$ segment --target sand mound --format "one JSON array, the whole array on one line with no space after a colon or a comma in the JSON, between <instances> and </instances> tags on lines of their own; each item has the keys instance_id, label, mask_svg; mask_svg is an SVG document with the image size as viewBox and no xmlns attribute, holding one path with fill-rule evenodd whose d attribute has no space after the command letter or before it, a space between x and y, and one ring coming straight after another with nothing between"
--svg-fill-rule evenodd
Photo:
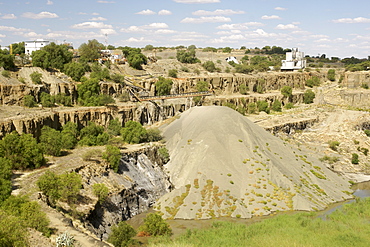
<instances>
[{"instance_id":1,"label":"sand mound","mask_svg":"<svg viewBox=\"0 0 370 247\"><path fill-rule=\"evenodd\" d=\"M254 215L267 215L274 211L295 210L313 210L322 209L331 203L349 198L349 184L345 179L329 170L319 161L317 155L298 150L269 133L232 109L226 107L212 106L192 108L182 114L180 118L171 123L164 131L171 160L166 166L176 189L161 198L157 203L155 209L162 211L167 218L201 219L225 216L248 218Z\"/></svg>"}]
</instances>

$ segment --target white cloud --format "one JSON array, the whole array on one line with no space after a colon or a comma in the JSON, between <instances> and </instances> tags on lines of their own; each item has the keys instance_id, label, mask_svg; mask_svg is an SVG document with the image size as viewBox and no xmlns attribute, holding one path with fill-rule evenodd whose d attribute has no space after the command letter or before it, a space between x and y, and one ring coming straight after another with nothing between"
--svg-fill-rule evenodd
<instances>
[{"instance_id":1,"label":"white cloud","mask_svg":"<svg viewBox=\"0 0 370 247\"><path fill-rule=\"evenodd\" d=\"M113 1L97 1L97 3L101 3L105 4L110 3L116 3Z\"/></svg>"},{"instance_id":2,"label":"white cloud","mask_svg":"<svg viewBox=\"0 0 370 247\"><path fill-rule=\"evenodd\" d=\"M275 10L284 11L288 9L281 7L276 7Z\"/></svg>"},{"instance_id":3,"label":"white cloud","mask_svg":"<svg viewBox=\"0 0 370 247\"><path fill-rule=\"evenodd\" d=\"M143 26L143 28L156 29L163 29L168 28L168 25L165 23L151 23L151 24Z\"/></svg>"},{"instance_id":4,"label":"white cloud","mask_svg":"<svg viewBox=\"0 0 370 247\"><path fill-rule=\"evenodd\" d=\"M248 27L257 26L263 26L264 24L257 22L248 22L248 23L230 24L224 24L220 26L217 27L217 29L235 30L247 30L250 28Z\"/></svg>"},{"instance_id":5,"label":"white cloud","mask_svg":"<svg viewBox=\"0 0 370 247\"><path fill-rule=\"evenodd\" d=\"M159 29L154 32L157 34L172 34L177 33L177 31L168 29Z\"/></svg>"},{"instance_id":6,"label":"white cloud","mask_svg":"<svg viewBox=\"0 0 370 247\"><path fill-rule=\"evenodd\" d=\"M113 29L102 29L99 31L103 34L109 34L107 35L117 34L117 32Z\"/></svg>"},{"instance_id":7,"label":"white cloud","mask_svg":"<svg viewBox=\"0 0 370 247\"><path fill-rule=\"evenodd\" d=\"M217 16L228 15L243 14L246 12L242 11L235 11L230 9L226 9L222 10L223 9L218 9L214 11L199 10L192 13L193 15L202 16L212 16L216 15Z\"/></svg>"},{"instance_id":8,"label":"white cloud","mask_svg":"<svg viewBox=\"0 0 370 247\"><path fill-rule=\"evenodd\" d=\"M41 12L38 14L30 12L27 12L22 14L22 17L26 18L35 19L39 19L54 18L58 18L59 16L57 14L48 12Z\"/></svg>"},{"instance_id":9,"label":"white cloud","mask_svg":"<svg viewBox=\"0 0 370 247\"><path fill-rule=\"evenodd\" d=\"M32 38L43 37L43 35L42 34L38 34L34 32L27 32L29 33L24 33L23 36L28 38Z\"/></svg>"},{"instance_id":10,"label":"white cloud","mask_svg":"<svg viewBox=\"0 0 370 247\"><path fill-rule=\"evenodd\" d=\"M208 23L225 22L231 22L231 19L226 17L220 16L212 16L214 17L209 17L191 18L186 18L182 20L181 19L181 23Z\"/></svg>"},{"instance_id":11,"label":"white cloud","mask_svg":"<svg viewBox=\"0 0 370 247\"><path fill-rule=\"evenodd\" d=\"M172 15L172 12L168 10L160 10L158 13L158 15Z\"/></svg>"},{"instance_id":12,"label":"white cloud","mask_svg":"<svg viewBox=\"0 0 370 247\"><path fill-rule=\"evenodd\" d=\"M148 39L143 38L145 37L136 38L132 37L128 39L123 41L125 43L129 43L134 44L138 43L142 44L155 43L155 41Z\"/></svg>"},{"instance_id":13,"label":"white cloud","mask_svg":"<svg viewBox=\"0 0 370 247\"><path fill-rule=\"evenodd\" d=\"M298 27L296 25L292 24L282 25L284 24L280 24L276 26L276 29L285 30L294 29L298 29Z\"/></svg>"},{"instance_id":14,"label":"white cloud","mask_svg":"<svg viewBox=\"0 0 370 247\"><path fill-rule=\"evenodd\" d=\"M215 39L213 39L209 42L218 44L229 43L237 43L239 41L245 41L246 39L247 38L243 35L228 35L230 36L225 36Z\"/></svg>"},{"instance_id":15,"label":"white cloud","mask_svg":"<svg viewBox=\"0 0 370 247\"><path fill-rule=\"evenodd\" d=\"M6 14L0 18L1 19L17 19L17 17L13 14Z\"/></svg>"},{"instance_id":16,"label":"white cloud","mask_svg":"<svg viewBox=\"0 0 370 247\"><path fill-rule=\"evenodd\" d=\"M128 28L123 28L120 30L121 32L132 33L146 32L146 30L144 28L136 26L131 26Z\"/></svg>"},{"instance_id":17,"label":"white cloud","mask_svg":"<svg viewBox=\"0 0 370 247\"><path fill-rule=\"evenodd\" d=\"M269 16L265 15L260 18L266 20L275 19L280 19L282 18L276 15L273 15Z\"/></svg>"},{"instance_id":18,"label":"white cloud","mask_svg":"<svg viewBox=\"0 0 370 247\"><path fill-rule=\"evenodd\" d=\"M30 29L19 28L4 26L0 26L0 31L4 31L17 32L30 31Z\"/></svg>"},{"instance_id":19,"label":"white cloud","mask_svg":"<svg viewBox=\"0 0 370 247\"><path fill-rule=\"evenodd\" d=\"M78 15L87 15L87 13L83 12L79 12Z\"/></svg>"},{"instance_id":20,"label":"white cloud","mask_svg":"<svg viewBox=\"0 0 370 247\"><path fill-rule=\"evenodd\" d=\"M47 5L53 5L53 2L51 0L47 0Z\"/></svg>"},{"instance_id":21,"label":"white cloud","mask_svg":"<svg viewBox=\"0 0 370 247\"><path fill-rule=\"evenodd\" d=\"M343 18L335 20L332 21L335 23L370 23L370 19L368 18L360 17L356 17L358 18Z\"/></svg>"},{"instance_id":22,"label":"white cloud","mask_svg":"<svg viewBox=\"0 0 370 247\"><path fill-rule=\"evenodd\" d=\"M218 35L225 35L223 36L227 35L238 34L242 32L239 30L230 30L228 31L220 31L215 33Z\"/></svg>"},{"instance_id":23,"label":"white cloud","mask_svg":"<svg viewBox=\"0 0 370 247\"><path fill-rule=\"evenodd\" d=\"M322 39L315 40L313 41L317 43L326 42L330 42L330 39L326 38L322 38Z\"/></svg>"},{"instance_id":24,"label":"white cloud","mask_svg":"<svg viewBox=\"0 0 370 247\"><path fill-rule=\"evenodd\" d=\"M101 14L95 12L91 14L97 16Z\"/></svg>"},{"instance_id":25,"label":"white cloud","mask_svg":"<svg viewBox=\"0 0 370 247\"><path fill-rule=\"evenodd\" d=\"M214 3L218 3L221 1L219 0L173 0L173 1L178 3L193 4L199 4Z\"/></svg>"},{"instance_id":26,"label":"white cloud","mask_svg":"<svg viewBox=\"0 0 370 247\"><path fill-rule=\"evenodd\" d=\"M6 35L0 34L0 37L4 38L5 36L6 38Z\"/></svg>"},{"instance_id":27,"label":"white cloud","mask_svg":"<svg viewBox=\"0 0 370 247\"><path fill-rule=\"evenodd\" d=\"M143 10L139 12L135 13L137 14L142 15L154 15L157 13L151 10L147 9L148 10Z\"/></svg>"},{"instance_id":28,"label":"white cloud","mask_svg":"<svg viewBox=\"0 0 370 247\"><path fill-rule=\"evenodd\" d=\"M85 23L76 24L71 27L71 28L78 29L90 29L94 28L101 29L110 29L113 27L110 25L105 24L102 22L83 22Z\"/></svg>"},{"instance_id":29,"label":"white cloud","mask_svg":"<svg viewBox=\"0 0 370 247\"><path fill-rule=\"evenodd\" d=\"M258 29L254 31L250 34L249 33L248 38L249 36L254 37L274 37L278 36L277 34L273 33L268 33L266 32L262 29Z\"/></svg>"},{"instance_id":30,"label":"white cloud","mask_svg":"<svg viewBox=\"0 0 370 247\"><path fill-rule=\"evenodd\" d=\"M88 20L93 21L104 21L108 19L101 17L100 17L95 17Z\"/></svg>"}]
</instances>

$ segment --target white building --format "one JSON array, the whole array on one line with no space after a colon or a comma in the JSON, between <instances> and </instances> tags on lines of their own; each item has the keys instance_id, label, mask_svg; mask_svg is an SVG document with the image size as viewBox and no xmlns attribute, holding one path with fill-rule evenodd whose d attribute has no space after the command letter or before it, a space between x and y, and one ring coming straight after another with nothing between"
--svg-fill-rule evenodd
<instances>
[{"instance_id":1,"label":"white building","mask_svg":"<svg viewBox=\"0 0 370 247\"><path fill-rule=\"evenodd\" d=\"M288 70L292 71L295 70L304 69L306 66L306 61L304 58L304 52L300 52L299 53L298 48L293 48L291 52L287 52L286 55L286 60L282 60L282 63L281 70Z\"/></svg>"},{"instance_id":2,"label":"white building","mask_svg":"<svg viewBox=\"0 0 370 247\"><path fill-rule=\"evenodd\" d=\"M38 40L30 41L25 41L25 53L28 55L32 55L32 52L35 51L39 50L45 46L50 44L50 41L45 40L41 39L36 39Z\"/></svg>"},{"instance_id":3,"label":"white building","mask_svg":"<svg viewBox=\"0 0 370 247\"><path fill-rule=\"evenodd\" d=\"M228 57L225 59L228 63L232 61L233 62L236 64L240 64L239 63L235 56L232 56Z\"/></svg>"}]
</instances>

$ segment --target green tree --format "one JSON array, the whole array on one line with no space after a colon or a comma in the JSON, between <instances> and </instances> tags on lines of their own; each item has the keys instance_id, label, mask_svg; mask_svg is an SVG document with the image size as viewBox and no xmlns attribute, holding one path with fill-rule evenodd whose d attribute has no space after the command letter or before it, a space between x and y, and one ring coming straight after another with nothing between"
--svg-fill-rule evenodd
<instances>
[{"instance_id":1,"label":"green tree","mask_svg":"<svg viewBox=\"0 0 370 247\"><path fill-rule=\"evenodd\" d=\"M146 130L146 133L144 139L143 137L143 141L148 142L156 142L162 140L163 138L161 134L161 131L159 129L155 128L150 128Z\"/></svg>"},{"instance_id":2,"label":"green tree","mask_svg":"<svg viewBox=\"0 0 370 247\"><path fill-rule=\"evenodd\" d=\"M120 134L120 132L122 128L122 126L119 120L117 119L119 118L114 118L116 119L112 119L109 121L107 130L108 134L115 136L121 135Z\"/></svg>"},{"instance_id":3,"label":"green tree","mask_svg":"<svg viewBox=\"0 0 370 247\"><path fill-rule=\"evenodd\" d=\"M85 74L86 70L86 68L83 64L75 62L71 62L64 65L64 73L69 76L74 80L79 82L84 74Z\"/></svg>"},{"instance_id":4,"label":"green tree","mask_svg":"<svg viewBox=\"0 0 370 247\"><path fill-rule=\"evenodd\" d=\"M252 72L253 72L254 69L253 66L245 64L237 64L236 63L235 68L236 73L239 73L248 74Z\"/></svg>"},{"instance_id":5,"label":"green tree","mask_svg":"<svg viewBox=\"0 0 370 247\"><path fill-rule=\"evenodd\" d=\"M42 175L40 176L36 183L40 191L48 198L49 202L53 205L55 205L56 201L60 199L61 196L60 189L61 184L60 177L53 172L49 171L47 171Z\"/></svg>"},{"instance_id":6,"label":"green tree","mask_svg":"<svg viewBox=\"0 0 370 247\"><path fill-rule=\"evenodd\" d=\"M144 223L141 227L140 225L140 230L150 234L150 236L170 236L172 233L172 229L171 229L169 224L158 214L154 213L149 213L144 219Z\"/></svg>"},{"instance_id":7,"label":"green tree","mask_svg":"<svg viewBox=\"0 0 370 247\"><path fill-rule=\"evenodd\" d=\"M173 78L177 78L177 72L179 72L175 69L172 69L168 71L168 76Z\"/></svg>"},{"instance_id":8,"label":"green tree","mask_svg":"<svg viewBox=\"0 0 370 247\"><path fill-rule=\"evenodd\" d=\"M319 86L320 84L320 80L317 76L313 76L313 77L307 80L306 82L306 86L311 87L311 88L315 86Z\"/></svg>"},{"instance_id":9,"label":"green tree","mask_svg":"<svg viewBox=\"0 0 370 247\"><path fill-rule=\"evenodd\" d=\"M108 187L104 184L100 183L95 183L97 184L93 184L93 192L96 197L98 197L98 202L101 204L105 201L109 193L109 191Z\"/></svg>"},{"instance_id":10,"label":"green tree","mask_svg":"<svg viewBox=\"0 0 370 247\"><path fill-rule=\"evenodd\" d=\"M49 94L45 92L42 92L40 96L41 104L44 107L54 107L55 105L55 98L53 97Z\"/></svg>"},{"instance_id":11,"label":"green tree","mask_svg":"<svg viewBox=\"0 0 370 247\"><path fill-rule=\"evenodd\" d=\"M140 52L139 53L133 52L131 52L127 57L127 61L131 67L135 68L136 69L140 70L142 69L142 65L147 63L147 57Z\"/></svg>"},{"instance_id":12,"label":"green tree","mask_svg":"<svg viewBox=\"0 0 370 247\"><path fill-rule=\"evenodd\" d=\"M207 61L203 63L202 66L202 67L208 71L208 72L212 72L216 71L216 67L214 63L211 61Z\"/></svg>"},{"instance_id":13,"label":"green tree","mask_svg":"<svg viewBox=\"0 0 370 247\"><path fill-rule=\"evenodd\" d=\"M247 113L250 114L255 114L257 112L258 108L257 109L257 104L253 102L252 102L248 104L247 107Z\"/></svg>"},{"instance_id":14,"label":"green tree","mask_svg":"<svg viewBox=\"0 0 370 247\"><path fill-rule=\"evenodd\" d=\"M41 50L35 51L32 54L32 60L33 66L38 67L42 67L40 68L46 69L50 68L62 70L64 69L64 65L71 62L73 56L72 52L68 51L68 47L65 45L57 45L53 42L48 45L42 48Z\"/></svg>"},{"instance_id":15,"label":"green tree","mask_svg":"<svg viewBox=\"0 0 370 247\"><path fill-rule=\"evenodd\" d=\"M232 49L233 48L227 47L226 47L222 49L222 52L225 53L231 53Z\"/></svg>"},{"instance_id":16,"label":"green tree","mask_svg":"<svg viewBox=\"0 0 370 247\"><path fill-rule=\"evenodd\" d=\"M163 77L160 76L155 84L156 90L156 95L160 96L163 95L169 95L172 87L173 81L171 79L167 79Z\"/></svg>"},{"instance_id":17,"label":"green tree","mask_svg":"<svg viewBox=\"0 0 370 247\"><path fill-rule=\"evenodd\" d=\"M25 44L24 42L20 42L18 43L13 43L12 46L12 54L16 54L20 55L25 53Z\"/></svg>"},{"instance_id":18,"label":"green tree","mask_svg":"<svg viewBox=\"0 0 370 247\"><path fill-rule=\"evenodd\" d=\"M166 147L162 147L158 149L158 153L160 157L161 157L164 163L166 163L170 160L170 156L168 152L168 149Z\"/></svg>"},{"instance_id":19,"label":"green tree","mask_svg":"<svg viewBox=\"0 0 370 247\"><path fill-rule=\"evenodd\" d=\"M248 90L249 90L248 86L244 85L246 84L241 84L239 87L239 92L244 95L247 95L248 94Z\"/></svg>"},{"instance_id":20,"label":"green tree","mask_svg":"<svg viewBox=\"0 0 370 247\"><path fill-rule=\"evenodd\" d=\"M60 195L61 195L60 199L67 202L69 204L76 203L78 199L79 193L82 186L82 180L81 175L75 172L67 173L67 172L59 176L60 186Z\"/></svg>"},{"instance_id":21,"label":"green tree","mask_svg":"<svg viewBox=\"0 0 370 247\"><path fill-rule=\"evenodd\" d=\"M5 50L0 49L0 67L2 67L6 70L10 70L15 68L14 60L14 56L11 55Z\"/></svg>"},{"instance_id":22,"label":"green tree","mask_svg":"<svg viewBox=\"0 0 370 247\"><path fill-rule=\"evenodd\" d=\"M123 221L121 221L117 226L113 226L111 229L111 233L109 236L107 241L111 243L116 247L126 247L131 245L132 244L136 243L136 241L132 239L136 234L136 232L132 226Z\"/></svg>"},{"instance_id":23,"label":"green tree","mask_svg":"<svg viewBox=\"0 0 370 247\"><path fill-rule=\"evenodd\" d=\"M96 80L101 81L102 81L106 79L110 80L110 73L108 69L109 68L102 68L102 66L96 63L91 66L92 73L91 71L90 78L98 79Z\"/></svg>"},{"instance_id":24,"label":"green tree","mask_svg":"<svg viewBox=\"0 0 370 247\"><path fill-rule=\"evenodd\" d=\"M82 145L90 146L103 145L107 144L109 139L109 134L105 132L104 133L104 128L101 126L99 126L92 122L89 122L87 126L83 128L80 132L80 139L79 144Z\"/></svg>"},{"instance_id":25,"label":"green tree","mask_svg":"<svg viewBox=\"0 0 370 247\"><path fill-rule=\"evenodd\" d=\"M42 79L42 74L38 72L34 72L30 74L31 81L36 84L41 84L42 82L41 77Z\"/></svg>"},{"instance_id":26,"label":"green tree","mask_svg":"<svg viewBox=\"0 0 370 247\"><path fill-rule=\"evenodd\" d=\"M0 156L9 160L12 164L12 169L31 169L38 168L46 164L46 161L43 155L42 148L37 144L36 139L29 134L24 134L20 135L16 132L12 132L11 134L7 134L0 142Z\"/></svg>"},{"instance_id":27,"label":"green tree","mask_svg":"<svg viewBox=\"0 0 370 247\"><path fill-rule=\"evenodd\" d=\"M9 247L15 246L20 247L25 247L29 246L27 236L28 238L28 232L22 221L17 217L10 215L2 210L0 208L0 246Z\"/></svg>"},{"instance_id":28,"label":"green tree","mask_svg":"<svg viewBox=\"0 0 370 247\"><path fill-rule=\"evenodd\" d=\"M119 164L121 157L122 156L120 151L119 148L111 145L108 145L107 144L106 149L102 156L103 159L107 160L111 168L112 169L116 172L118 172L119 166Z\"/></svg>"},{"instance_id":29,"label":"green tree","mask_svg":"<svg viewBox=\"0 0 370 247\"><path fill-rule=\"evenodd\" d=\"M67 122L62 128L61 135L62 143L62 147L66 149L73 149L76 145L78 141L79 132L78 131L77 124L72 122Z\"/></svg>"},{"instance_id":30,"label":"green tree","mask_svg":"<svg viewBox=\"0 0 370 247\"><path fill-rule=\"evenodd\" d=\"M196 84L197 93L198 92L203 92L208 91L209 85L209 83L205 81L198 81Z\"/></svg>"},{"instance_id":31,"label":"green tree","mask_svg":"<svg viewBox=\"0 0 370 247\"><path fill-rule=\"evenodd\" d=\"M7 199L11 195L12 189L12 182L9 180L2 178L0 178L0 203L1 203Z\"/></svg>"},{"instance_id":32,"label":"green tree","mask_svg":"<svg viewBox=\"0 0 370 247\"><path fill-rule=\"evenodd\" d=\"M353 164L359 164L359 158L358 154L354 153L352 153L352 157L351 162Z\"/></svg>"},{"instance_id":33,"label":"green tree","mask_svg":"<svg viewBox=\"0 0 370 247\"><path fill-rule=\"evenodd\" d=\"M126 121L124 128L122 128L121 133L121 135L123 139L126 143L138 143L142 142L145 138L147 133L145 129L139 122L133 121L128 121L127 123Z\"/></svg>"},{"instance_id":34,"label":"green tree","mask_svg":"<svg viewBox=\"0 0 370 247\"><path fill-rule=\"evenodd\" d=\"M313 103L313 101L315 97L315 93L312 90L308 89L310 90L306 90L303 96L303 101L305 104L309 104Z\"/></svg>"},{"instance_id":35,"label":"green tree","mask_svg":"<svg viewBox=\"0 0 370 247\"><path fill-rule=\"evenodd\" d=\"M192 50L178 50L176 56L177 60L182 63L187 63L192 64L200 62L198 58L196 57L196 53L195 49L190 49Z\"/></svg>"},{"instance_id":36,"label":"green tree","mask_svg":"<svg viewBox=\"0 0 370 247\"><path fill-rule=\"evenodd\" d=\"M124 75L119 74L115 73L116 74L111 75L111 79L116 83L118 83L122 85L123 86L125 86L125 82L124 79L125 79Z\"/></svg>"},{"instance_id":37,"label":"green tree","mask_svg":"<svg viewBox=\"0 0 370 247\"><path fill-rule=\"evenodd\" d=\"M1 74L3 74L1 75L7 78L10 78L11 74L10 71L6 70L3 70Z\"/></svg>"},{"instance_id":38,"label":"green tree","mask_svg":"<svg viewBox=\"0 0 370 247\"><path fill-rule=\"evenodd\" d=\"M84 61L93 62L98 59L100 58L100 52L103 48L104 50L104 45L100 43L95 39L91 40L88 40L88 41L87 45L86 43L81 44L78 50L80 57L81 60Z\"/></svg>"},{"instance_id":39,"label":"green tree","mask_svg":"<svg viewBox=\"0 0 370 247\"><path fill-rule=\"evenodd\" d=\"M54 156L60 156L61 154L61 150L63 147L62 139L62 135L61 132L47 126L44 126L41 130L40 140L39 140L42 147L43 147L44 153Z\"/></svg>"},{"instance_id":40,"label":"green tree","mask_svg":"<svg viewBox=\"0 0 370 247\"><path fill-rule=\"evenodd\" d=\"M331 81L335 81L335 70L333 69L329 69L327 73L327 78Z\"/></svg>"},{"instance_id":41,"label":"green tree","mask_svg":"<svg viewBox=\"0 0 370 247\"><path fill-rule=\"evenodd\" d=\"M261 101L257 101L257 108L259 112L263 111L267 113L268 115L270 112L270 110L268 102L267 102L263 100L259 100Z\"/></svg>"},{"instance_id":42,"label":"green tree","mask_svg":"<svg viewBox=\"0 0 370 247\"><path fill-rule=\"evenodd\" d=\"M273 111L280 112L282 111L282 105L280 101L279 100L275 100L272 104L271 108Z\"/></svg>"},{"instance_id":43,"label":"green tree","mask_svg":"<svg viewBox=\"0 0 370 247\"><path fill-rule=\"evenodd\" d=\"M285 86L281 88L281 94L287 98L291 98L292 96L292 88L289 86Z\"/></svg>"},{"instance_id":44,"label":"green tree","mask_svg":"<svg viewBox=\"0 0 370 247\"><path fill-rule=\"evenodd\" d=\"M23 106L28 107L34 107L36 106L36 102L33 96L31 95L25 95L23 99Z\"/></svg>"}]
</instances>

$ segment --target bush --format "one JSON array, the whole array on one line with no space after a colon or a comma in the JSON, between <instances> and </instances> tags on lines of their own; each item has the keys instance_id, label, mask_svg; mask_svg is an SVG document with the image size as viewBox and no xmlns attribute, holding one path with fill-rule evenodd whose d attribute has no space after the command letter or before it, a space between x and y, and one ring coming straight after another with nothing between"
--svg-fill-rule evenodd
<instances>
[{"instance_id":1,"label":"bush","mask_svg":"<svg viewBox=\"0 0 370 247\"><path fill-rule=\"evenodd\" d=\"M111 78L115 83L118 83L122 85L123 86L125 86L125 82L124 79L125 79L124 75L118 74L116 73L112 75Z\"/></svg>"},{"instance_id":2,"label":"bush","mask_svg":"<svg viewBox=\"0 0 370 247\"><path fill-rule=\"evenodd\" d=\"M196 53L195 49L191 49L187 51L183 50L178 50L176 56L177 60L182 63L187 63L192 64L200 62L198 58L196 58Z\"/></svg>"},{"instance_id":3,"label":"bush","mask_svg":"<svg viewBox=\"0 0 370 247\"><path fill-rule=\"evenodd\" d=\"M140 226L140 230L142 231L150 234L150 236L169 236L172 234L172 230L169 225L159 214L154 213L150 213L145 217L144 221L144 225Z\"/></svg>"},{"instance_id":4,"label":"bush","mask_svg":"<svg viewBox=\"0 0 370 247\"><path fill-rule=\"evenodd\" d=\"M239 87L239 92L244 95L247 95L249 90L248 86L247 86L243 84L242 83Z\"/></svg>"},{"instance_id":5,"label":"bush","mask_svg":"<svg viewBox=\"0 0 370 247\"><path fill-rule=\"evenodd\" d=\"M216 71L216 67L214 63L211 61L207 61L203 63L202 66L203 68L209 72L213 72Z\"/></svg>"},{"instance_id":6,"label":"bush","mask_svg":"<svg viewBox=\"0 0 370 247\"><path fill-rule=\"evenodd\" d=\"M268 114L270 113L270 109L268 103L265 101L258 101L257 103L257 107L259 112L263 111L267 113Z\"/></svg>"},{"instance_id":7,"label":"bush","mask_svg":"<svg viewBox=\"0 0 370 247\"><path fill-rule=\"evenodd\" d=\"M7 70L3 70L2 72L2 76L7 77L5 78L10 78L10 74L11 75L9 71Z\"/></svg>"},{"instance_id":8,"label":"bush","mask_svg":"<svg viewBox=\"0 0 370 247\"><path fill-rule=\"evenodd\" d=\"M8 247L13 246L21 246L19 247L28 246L28 244L29 246L27 236L28 238L28 232L22 221L17 217L10 215L2 210L0 210L0 246Z\"/></svg>"},{"instance_id":9,"label":"bush","mask_svg":"<svg viewBox=\"0 0 370 247\"><path fill-rule=\"evenodd\" d=\"M111 229L111 233L109 236L107 241L111 243L115 246L124 247L129 246L135 243L135 240L131 239L136 235L136 232L132 226L123 221L121 221L117 226L113 226Z\"/></svg>"},{"instance_id":10,"label":"bush","mask_svg":"<svg viewBox=\"0 0 370 247\"><path fill-rule=\"evenodd\" d=\"M159 77L157 82L155 83L156 91L156 95L160 96L165 95L169 95L172 87L173 81L170 79L166 79L163 77Z\"/></svg>"},{"instance_id":11,"label":"bush","mask_svg":"<svg viewBox=\"0 0 370 247\"><path fill-rule=\"evenodd\" d=\"M280 101L279 100L275 100L272 104L271 108L273 111L280 112L282 111L282 106Z\"/></svg>"},{"instance_id":12,"label":"bush","mask_svg":"<svg viewBox=\"0 0 370 247\"><path fill-rule=\"evenodd\" d=\"M59 188L61 183L59 180L60 180L59 176L55 174L56 173L50 171L46 171L43 175L40 176L36 183L41 192L48 198L50 203L53 204L58 200L61 196Z\"/></svg>"},{"instance_id":13,"label":"bush","mask_svg":"<svg viewBox=\"0 0 370 247\"><path fill-rule=\"evenodd\" d=\"M42 79L42 74L37 72L34 72L30 74L31 81L36 84L41 84L42 82L41 77Z\"/></svg>"},{"instance_id":14,"label":"bush","mask_svg":"<svg viewBox=\"0 0 370 247\"><path fill-rule=\"evenodd\" d=\"M101 204L105 201L109 193L109 189L108 188L105 184L99 183L95 184L93 184L93 192L96 197L98 197L98 202Z\"/></svg>"},{"instance_id":15,"label":"bush","mask_svg":"<svg viewBox=\"0 0 370 247\"><path fill-rule=\"evenodd\" d=\"M292 96L292 88L289 86L284 86L281 90L282 95L286 97L287 98L293 97Z\"/></svg>"},{"instance_id":16,"label":"bush","mask_svg":"<svg viewBox=\"0 0 370 247\"><path fill-rule=\"evenodd\" d=\"M80 63L75 62L71 62L64 65L64 73L69 76L74 80L76 81L80 81L83 75L84 75L86 71L85 69L86 69L84 65Z\"/></svg>"},{"instance_id":17,"label":"bush","mask_svg":"<svg viewBox=\"0 0 370 247\"><path fill-rule=\"evenodd\" d=\"M306 90L303 97L303 100L305 104L309 104L313 103L313 101L315 97L315 93L311 90Z\"/></svg>"},{"instance_id":18,"label":"bush","mask_svg":"<svg viewBox=\"0 0 370 247\"><path fill-rule=\"evenodd\" d=\"M370 130L369 129L365 129L364 132L369 138L370 136Z\"/></svg>"},{"instance_id":19,"label":"bush","mask_svg":"<svg viewBox=\"0 0 370 247\"><path fill-rule=\"evenodd\" d=\"M306 86L311 87L311 88L315 86L319 86L320 84L320 79L318 77L314 76L312 78L307 80L306 82Z\"/></svg>"},{"instance_id":20,"label":"bush","mask_svg":"<svg viewBox=\"0 0 370 247\"><path fill-rule=\"evenodd\" d=\"M109 121L107 130L108 134L115 136L121 135L120 134L120 132L122 128L121 124L118 119L119 118L114 118L116 119L112 119Z\"/></svg>"},{"instance_id":21,"label":"bush","mask_svg":"<svg viewBox=\"0 0 370 247\"><path fill-rule=\"evenodd\" d=\"M103 153L102 158L106 160L109 164L111 169L113 169L116 173L118 172L119 164L121 157L122 156L120 152L119 148L111 145L107 145L106 147L106 151Z\"/></svg>"},{"instance_id":22,"label":"bush","mask_svg":"<svg viewBox=\"0 0 370 247\"><path fill-rule=\"evenodd\" d=\"M168 154L168 149L166 147L162 147L158 149L158 153L159 155L162 159L164 163L167 163L169 161L170 157L169 152Z\"/></svg>"},{"instance_id":23,"label":"bush","mask_svg":"<svg viewBox=\"0 0 370 247\"><path fill-rule=\"evenodd\" d=\"M109 134L105 132L104 133L104 128L101 126L99 126L92 122L89 122L87 126L83 128L80 132L80 140L78 143L81 145L92 146L103 145L107 144L107 143L109 139Z\"/></svg>"},{"instance_id":24,"label":"bush","mask_svg":"<svg viewBox=\"0 0 370 247\"><path fill-rule=\"evenodd\" d=\"M60 195L61 195L60 199L67 202L69 204L76 203L78 199L80 188L81 190L82 184L82 180L81 175L75 172L67 173L67 172L59 176L60 186Z\"/></svg>"},{"instance_id":25,"label":"bush","mask_svg":"<svg viewBox=\"0 0 370 247\"><path fill-rule=\"evenodd\" d=\"M25 95L23 99L23 106L28 107L34 107L36 106L36 102L33 96L31 95Z\"/></svg>"},{"instance_id":26,"label":"bush","mask_svg":"<svg viewBox=\"0 0 370 247\"><path fill-rule=\"evenodd\" d=\"M155 128L150 128L146 130L146 134L144 140L146 142L156 142L162 140L163 136L162 138L161 131L159 129Z\"/></svg>"},{"instance_id":27,"label":"bush","mask_svg":"<svg viewBox=\"0 0 370 247\"><path fill-rule=\"evenodd\" d=\"M55 105L55 101L54 96L53 98L50 94L43 92L42 92L40 96L41 104L44 107L54 107Z\"/></svg>"},{"instance_id":28,"label":"bush","mask_svg":"<svg viewBox=\"0 0 370 247\"><path fill-rule=\"evenodd\" d=\"M330 141L329 144L329 148L330 148L334 151L338 151L338 147L340 144L340 142L336 141Z\"/></svg>"},{"instance_id":29,"label":"bush","mask_svg":"<svg viewBox=\"0 0 370 247\"><path fill-rule=\"evenodd\" d=\"M256 90L253 90L256 92L260 94L263 94L265 91L265 80L263 79L258 79L257 85L256 86Z\"/></svg>"},{"instance_id":30,"label":"bush","mask_svg":"<svg viewBox=\"0 0 370 247\"><path fill-rule=\"evenodd\" d=\"M76 145L78 141L78 139L79 133L77 128L77 124L72 122L67 122L62 128L61 134L62 142L62 147L65 149L73 149Z\"/></svg>"},{"instance_id":31,"label":"bush","mask_svg":"<svg viewBox=\"0 0 370 247\"><path fill-rule=\"evenodd\" d=\"M329 69L327 73L327 78L331 81L335 81L335 70L333 69Z\"/></svg>"},{"instance_id":32,"label":"bush","mask_svg":"<svg viewBox=\"0 0 370 247\"><path fill-rule=\"evenodd\" d=\"M40 142L40 143L43 148L44 152L49 155L56 156L60 156L61 154L61 150L63 146L62 139L63 141L61 132L58 131L47 126L45 126L41 129Z\"/></svg>"},{"instance_id":33,"label":"bush","mask_svg":"<svg viewBox=\"0 0 370 247\"><path fill-rule=\"evenodd\" d=\"M177 72L179 72L175 69L172 69L168 71L168 76L173 78L177 78Z\"/></svg>"},{"instance_id":34,"label":"bush","mask_svg":"<svg viewBox=\"0 0 370 247\"><path fill-rule=\"evenodd\" d=\"M126 143L135 144L143 142L145 140L146 136L147 133L145 129L140 123L133 121L129 121L125 123L125 127L121 129L121 135L123 139Z\"/></svg>"},{"instance_id":35,"label":"bush","mask_svg":"<svg viewBox=\"0 0 370 247\"><path fill-rule=\"evenodd\" d=\"M289 109L290 109L294 108L294 104L290 102L286 104L285 103L284 108Z\"/></svg>"},{"instance_id":36,"label":"bush","mask_svg":"<svg viewBox=\"0 0 370 247\"><path fill-rule=\"evenodd\" d=\"M257 105L257 104L252 102L248 104L247 107L247 113L250 114L255 114L257 111L258 110Z\"/></svg>"},{"instance_id":37,"label":"bush","mask_svg":"<svg viewBox=\"0 0 370 247\"><path fill-rule=\"evenodd\" d=\"M358 154L354 153L352 153L352 157L351 162L353 164L359 164L359 158Z\"/></svg>"}]
</instances>

